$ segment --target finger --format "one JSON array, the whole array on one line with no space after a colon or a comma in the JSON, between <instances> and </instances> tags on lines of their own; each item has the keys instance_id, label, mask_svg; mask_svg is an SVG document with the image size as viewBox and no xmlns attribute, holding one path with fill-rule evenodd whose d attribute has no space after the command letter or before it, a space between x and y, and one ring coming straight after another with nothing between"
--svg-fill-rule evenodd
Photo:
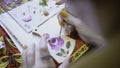
<instances>
[{"instance_id":1,"label":"finger","mask_svg":"<svg viewBox=\"0 0 120 68\"><path fill-rule=\"evenodd\" d=\"M45 33L40 39L39 46L40 44L39 48L40 46L40 53L41 57L50 55L47 45L47 42L45 38L46 38L46 37Z\"/></svg>"},{"instance_id":2,"label":"finger","mask_svg":"<svg viewBox=\"0 0 120 68\"><path fill-rule=\"evenodd\" d=\"M26 50L25 50L22 55L22 68L27 68L27 61L26 54Z\"/></svg>"},{"instance_id":3,"label":"finger","mask_svg":"<svg viewBox=\"0 0 120 68\"><path fill-rule=\"evenodd\" d=\"M68 56L65 60L58 68L68 68L70 61L70 56Z\"/></svg>"},{"instance_id":4,"label":"finger","mask_svg":"<svg viewBox=\"0 0 120 68\"><path fill-rule=\"evenodd\" d=\"M45 41L49 41L48 40L50 37L51 36L47 33L43 34Z\"/></svg>"},{"instance_id":5,"label":"finger","mask_svg":"<svg viewBox=\"0 0 120 68\"><path fill-rule=\"evenodd\" d=\"M40 43L36 43L35 46L35 65L42 63L41 60L41 56L40 49L41 43L44 43L42 42L38 42ZM42 41L42 40L41 39L41 41Z\"/></svg>"},{"instance_id":6,"label":"finger","mask_svg":"<svg viewBox=\"0 0 120 68\"><path fill-rule=\"evenodd\" d=\"M47 47L47 43L45 38L47 37L45 35L40 38L39 44L36 45L36 55L35 56L37 57L35 59L36 59L36 63L35 64L36 67L39 67L38 63L41 63L41 65L40 66L43 67L43 68L46 67L46 68L55 68L55 65L51 57ZM39 62L38 60L40 60ZM37 62L38 61L38 62Z\"/></svg>"},{"instance_id":7,"label":"finger","mask_svg":"<svg viewBox=\"0 0 120 68\"><path fill-rule=\"evenodd\" d=\"M76 26L78 26L81 22L82 24L82 21L76 17L67 12L67 11L64 10L60 12L60 16L64 19L65 22L71 25Z\"/></svg>"},{"instance_id":8,"label":"finger","mask_svg":"<svg viewBox=\"0 0 120 68\"><path fill-rule=\"evenodd\" d=\"M46 39L47 35L48 34L42 34L44 35L40 38L39 42L39 46L40 44L39 48L44 49L48 48L46 47L47 43Z\"/></svg>"},{"instance_id":9,"label":"finger","mask_svg":"<svg viewBox=\"0 0 120 68\"><path fill-rule=\"evenodd\" d=\"M34 55L35 51L34 53L35 44L34 43L30 45L29 46L26 51L27 51L27 62L28 68L31 68L34 64L35 60L34 62L34 57L35 53Z\"/></svg>"},{"instance_id":10,"label":"finger","mask_svg":"<svg viewBox=\"0 0 120 68\"><path fill-rule=\"evenodd\" d=\"M47 65L43 63L42 59L40 58L44 55L40 54L42 53L40 49L42 48L40 47L44 48L45 42L45 40L41 38L40 39L39 43L36 43L35 48L35 63L34 68L47 68ZM44 40L44 41L43 42L43 40Z\"/></svg>"}]
</instances>

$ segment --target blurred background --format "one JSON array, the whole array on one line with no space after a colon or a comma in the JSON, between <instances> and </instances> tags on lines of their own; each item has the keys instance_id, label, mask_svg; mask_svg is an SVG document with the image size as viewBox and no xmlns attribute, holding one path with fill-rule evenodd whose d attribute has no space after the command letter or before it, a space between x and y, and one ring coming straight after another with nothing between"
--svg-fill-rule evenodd
<instances>
[{"instance_id":1,"label":"blurred background","mask_svg":"<svg viewBox=\"0 0 120 68\"><path fill-rule=\"evenodd\" d=\"M70 68L120 68L120 24L119 26L120 21L119 14L120 16L120 12L119 5L120 7L118 0L80 0L80 1L84 3L87 2L91 2L94 6L96 10L96 12L98 16L99 20L103 35L105 36L108 42L108 43L104 48L99 50L95 52L90 52L82 57L76 62L72 65L71 64ZM75 1L77 2L78 0L73 0ZM74 1L72 0L70 0L70 1Z\"/></svg>"}]
</instances>

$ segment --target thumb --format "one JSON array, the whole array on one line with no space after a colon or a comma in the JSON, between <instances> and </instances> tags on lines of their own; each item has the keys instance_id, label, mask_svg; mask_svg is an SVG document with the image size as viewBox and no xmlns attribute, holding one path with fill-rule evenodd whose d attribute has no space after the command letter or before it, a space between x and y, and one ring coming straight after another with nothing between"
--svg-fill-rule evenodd
<instances>
[{"instance_id":1,"label":"thumb","mask_svg":"<svg viewBox=\"0 0 120 68\"><path fill-rule=\"evenodd\" d=\"M40 48L40 52L42 57L43 56L50 55L47 45L47 41L46 38L47 40L47 35L45 34L42 36L41 37L39 42Z\"/></svg>"},{"instance_id":2,"label":"thumb","mask_svg":"<svg viewBox=\"0 0 120 68\"><path fill-rule=\"evenodd\" d=\"M68 56L65 60L58 68L68 68L68 67L70 63L70 56Z\"/></svg>"}]
</instances>

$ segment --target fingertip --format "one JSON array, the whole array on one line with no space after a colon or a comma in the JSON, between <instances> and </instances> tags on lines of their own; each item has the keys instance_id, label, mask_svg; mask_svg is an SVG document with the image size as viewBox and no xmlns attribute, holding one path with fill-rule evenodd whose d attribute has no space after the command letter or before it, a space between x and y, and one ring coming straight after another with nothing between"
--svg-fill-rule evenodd
<instances>
[{"instance_id":1,"label":"fingertip","mask_svg":"<svg viewBox=\"0 0 120 68\"><path fill-rule=\"evenodd\" d=\"M33 50L35 47L35 43L31 43L30 45L29 43L29 47L28 45L26 50L29 51Z\"/></svg>"},{"instance_id":2,"label":"fingertip","mask_svg":"<svg viewBox=\"0 0 120 68\"><path fill-rule=\"evenodd\" d=\"M70 63L70 58L72 57L68 56L67 56L64 62L66 62Z\"/></svg>"},{"instance_id":3,"label":"fingertip","mask_svg":"<svg viewBox=\"0 0 120 68\"><path fill-rule=\"evenodd\" d=\"M39 48L40 52L42 50L46 50L47 48L47 40L49 37L50 36L46 33L45 35L44 33L42 37L41 35L41 37L37 45L36 44L37 48Z\"/></svg>"},{"instance_id":4,"label":"fingertip","mask_svg":"<svg viewBox=\"0 0 120 68\"><path fill-rule=\"evenodd\" d=\"M43 34L43 36L44 40L48 40L46 39L50 38L50 35L47 33Z\"/></svg>"},{"instance_id":5,"label":"fingertip","mask_svg":"<svg viewBox=\"0 0 120 68\"><path fill-rule=\"evenodd\" d=\"M57 68L68 68L70 63L70 56L67 56L63 63Z\"/></svg>"}]
</instances>

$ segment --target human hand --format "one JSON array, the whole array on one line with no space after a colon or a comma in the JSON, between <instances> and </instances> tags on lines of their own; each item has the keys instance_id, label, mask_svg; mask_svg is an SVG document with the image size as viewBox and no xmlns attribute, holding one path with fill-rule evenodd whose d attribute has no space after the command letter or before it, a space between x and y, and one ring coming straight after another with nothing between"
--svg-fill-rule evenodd
<instances>
[{"instance_id":1,"label":"human hand","mask_svg":"<svg viewBox=\"0 0 120 68\"><path fill-rule=\"evenodd\" d=\"M37 44L33 44L28 47L24 52L22 56L23 56L23 63L22 64L23 68L56 68L55 64L52 58L53 57L51 57L46 44L47 44L45 38L46 37L41 37L39 43ZM69 62L69 57L65 60L66 61L62 63L58 68L68 68Z\"/></svg>"},{"instance_id":2,"label":"human hand","mask_svg":"<svg viewBox=\"0 0 120 68\"><path fill-rule=\"evenodd\" d=\"M65 25L70 25L74 26L77 31L79 36L87 43L89 43L95 45L97 46L95 47L100 47L106 45L106 41L101 34L100 34L95 31L89 26L85 24L82 20L76 17L64 10L62 10L58 16L59 22L60 20L60 25L65 26L64 28L67 26Z\"/></svg>"}]
</instances>

